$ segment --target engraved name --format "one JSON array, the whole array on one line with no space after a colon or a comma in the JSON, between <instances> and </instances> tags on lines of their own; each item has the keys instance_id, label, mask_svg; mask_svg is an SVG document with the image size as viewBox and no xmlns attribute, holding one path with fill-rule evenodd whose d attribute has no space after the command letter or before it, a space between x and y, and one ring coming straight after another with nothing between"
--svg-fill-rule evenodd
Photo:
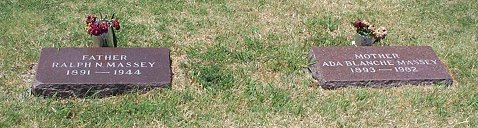
<instances>
[{"instance_id":1,"label":"engraved name","mask_svg":"<svg viewBox=\"0 0 478 128\"><path fill-rule=\"evenodd\" d=\"M61 62L63 63L57 62L53 62L52 64L52 68L89 68L93 67L102 68L139 68L154 67L155 63L156 62Z\"/></svg>"},{"instance_id":2,"label":"engraved name","mask_svg":"<svg viewBox=\"0 0 478 128\"><path fill-rule=\"evenodd\" d=\"M136 61L130 61L128 55L111 55L105 54L103 55L81 55L78 62L52 62L51 68L61 68L66 69L66 75L79 76L95 74L102 74L123 75L140 75L142 74L140 69L145 68L151 68L155 66L156 62ZM128 69L120 69L108 70L104 71L104 70L97 71L96 72L97 68L130 68ZM81 67L83 69L77 69ZM94 69L88 69L92 67ZM136 69L130 69L134 67Z\"/></svg>"},{"instance_id":3,"label":"engraved name","mask_svg":"<svg viewBox=\"0 0 478 128\"><path fill-rule=\"evenodd\" d=\"M349 67L351 73L372 73L380 71L385 71L406 72L416 72L420 71L414 66L421 65L434 65L438 64L438 60L426 59L402 59L399 54L395 53L387 53L383 54L375 53L371 53L367 54L353 54L352 60L335 61L326 61L322 62L321 66L326 67L340 67L344 66ZM380 65L380 68L375 67Z\"/></svg>"},{"instance_id":4,"label":"engraved name","mask_svg":"<svg viewBox=\"0 0 478 128\"><path fill-rule=\"evenodd\" d=\"M100 68L139 68L154 67L154 66L156 62L135 62L127 61L127 56L125 55L82 55L80 60L87 61L95 61L93 62L53 62L52 64L52 68L89 68L93 67ZM127 62L110 62L111 61L125 61Z\"/></svg>"}]
</instances>

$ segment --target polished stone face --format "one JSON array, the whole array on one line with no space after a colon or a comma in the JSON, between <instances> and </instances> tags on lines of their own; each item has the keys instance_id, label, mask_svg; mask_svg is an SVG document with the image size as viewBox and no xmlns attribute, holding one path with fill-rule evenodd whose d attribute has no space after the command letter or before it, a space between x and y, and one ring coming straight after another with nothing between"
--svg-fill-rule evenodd
<instances>
[{"instance_id":1,"label":"polished stone face","mask_svg":"<svg viewBox=\"0 0 478 128\"><path fill-rule=\"evenodd\" d=\"M69 88L74 88L74 85L80 85L101 86L108 85L109 89L115 85L119 87L125 85L130 86L157 87L170 84L172 79L171 66L171 62L168 49L162 48L59 48L44 48L41 53L37 69L36 80L34 88L48 90L48 88L63 88L60 86L69 86Z\"/></svg>"},{"instance_id":2,"label":"polished stone face","mask_svg":"<svg viewBox=\"0 0 478 128\"><path fill-rule=\"evenodd\" d=\"M394 86L408 84L425 84L440 83L442 82L448 85L452 85L452 79L445 67L436 55L432 48L427 46L396 46L394 47L344 47L312 48L310 55L310 59L312 64L309 68L314 78L318 80L321 86L325 88L334 88L348 86Z\"/></svg>"}]
</instances>

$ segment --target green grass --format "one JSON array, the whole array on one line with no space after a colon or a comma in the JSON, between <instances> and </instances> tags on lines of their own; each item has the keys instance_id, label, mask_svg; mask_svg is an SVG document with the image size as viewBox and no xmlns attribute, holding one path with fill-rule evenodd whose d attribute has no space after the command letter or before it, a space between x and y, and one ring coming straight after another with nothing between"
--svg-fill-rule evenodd
<instances>
[{"instance_id":1,"label":"green grass","mask_svg":"<svg viewBox=\"0 0 478 128\"><path fill-rule=\"evenodd\" d=\"M330 127L478 127L478 68L478 43L478 6L471 0L451 1L416 0L402 1L323 1L309 0L287 1L255 1L205 0L193 1L166 0L160 1L0 1L0 114L0 127L201 127L241 126ZM32 85L31 65L37 62L41 48L52 47L91 47L92 38L84 31L84 17L89 14L115 14L120 18L122 29L116 32L120 47L165 47L171 49L172 67L174 73L172 87L154 90L144 94L129 94L99 99L59 99L34 97L23 93ZM359 18L365 19L389 29L389 36L379 45L402 46L431 46L453 75L456 83L450 87L440 85L420 87L412 86L379 89L363 88L345 88L334 90L322 90L304 69L308 65L307 54L312 47L349 46L355 32L350 22Z\"/></svg>"}]
</instances>

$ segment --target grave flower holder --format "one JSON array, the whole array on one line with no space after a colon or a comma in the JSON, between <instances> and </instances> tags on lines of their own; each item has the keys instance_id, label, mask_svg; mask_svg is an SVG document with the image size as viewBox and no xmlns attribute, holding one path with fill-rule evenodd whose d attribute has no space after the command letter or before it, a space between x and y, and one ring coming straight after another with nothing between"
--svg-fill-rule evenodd
<instances>
[{"instance_id":1,"label":"grave flower holder","mask_svg":"<svg viewBox=\"0 0 478 128\"><path fill-rule=\"evenodd\" d=\"M357 34L356 34L355 38L355 42L360 46L372 46L373 42L374 44L375 39L374 37L365 35Z\"/></svg>"},{"instance_id":2,"label":"grave flower holder","mask_svg":"<svg viewBox=\"0 0 478 128\"><path fill-rule=\"evenodd\" d=\"M370 23L364 20L360 20L360 19L353 22L352 23L353 25L356 29L356 34L354 38L355 44L359 45L360 46L371 46L375 43L379 42L386 37L386 36L388 32L386 28L381 26L382 27L376 27Z\"/></svg>"},{"instance_id":3,"label":"grave flower holder","mask_svg":"<svg viewBox=\"0 0 478 128\"><path fill-rule=\"evenodd\" d=\"M109 32L103 33L97 36L93 35L92 34L93 42L93 46L96 47L117 47L117 38L112 27L110 27L109 26L108 31Z\"/></svg>"},{"instance_id":4,"label":"grave flower holder","mask_svg":"<svg viewBox=\"0 0 478 128\"><path fill-rule=\"evenodd\" d=\"M86 29L88 33L92 36L93 40L93 45L91 46L98 47L117 47L117 38L115 34L114 30L119 30L120 28L119 22L118 19L114 19L114 13L110 20L105 18L100 19L95 16L91 15L87 16L86 19Z\"/></svg>"}]
</instances>

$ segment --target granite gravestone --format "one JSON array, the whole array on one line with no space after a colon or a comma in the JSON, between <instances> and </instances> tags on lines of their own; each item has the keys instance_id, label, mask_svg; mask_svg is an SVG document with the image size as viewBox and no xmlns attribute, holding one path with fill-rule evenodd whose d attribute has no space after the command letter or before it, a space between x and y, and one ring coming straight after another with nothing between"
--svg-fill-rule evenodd
<instances>
[{"instance_id":1,"label":"granite gravestone","mask_svg":"<svg viewBox=\"0 0 478 128\"><path fill-rule=\"evenodd\" d=\"M318 80L321 87L326 89L330 89L349 86L364 86L373 87L396 86L409 84L416 85L425 85L442 83L447 85L451 85L453 81L446 68L438 58L432 48L427 46L398 46L394 47L342 47L312 48L309 57L311 64L309 67L309 71L311 72L314 79Z\"/></svg>"},{"instance_id":2,"label":"granite gravestone","mask_svg":"<svg viewBox=\"0 0 478 128\"><path fill-rule=\"evenodd\" d=\"M113 95L131 91L144 91L153 88L167 86L171 84L172 75L171 70L171 64L169 50L165 48L43 48L41 54L37 68L35 81L31 92L36 95L66 97L74 96L76 97L93 96L103 97L101 96Z\"/></svg>"}]
</instances>

